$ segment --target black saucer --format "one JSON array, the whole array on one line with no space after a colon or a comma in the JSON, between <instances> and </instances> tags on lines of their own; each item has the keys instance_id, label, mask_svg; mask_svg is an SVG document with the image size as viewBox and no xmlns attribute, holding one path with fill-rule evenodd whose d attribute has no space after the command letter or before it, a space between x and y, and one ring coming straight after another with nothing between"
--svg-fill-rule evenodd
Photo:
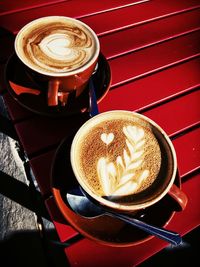
<instances>
[{"instance_id":1,"label":"black saucer","mask_svg":"<svg viewBox=\"0 0 200 267\"><path fill-rule=\"evenodd\" d=\"M75 229L86 237L101 243L111 246L115 246L122 247L134 245L144 242L152 238L150 235L137 228L131 226L117 219L104 215L98 218L90 219L79 216L72 210L67 202L66 197L67 192L78 185L75 177L74 177L70 162L70 149L73 136L72 136L65 139L58 148L52 165L51 184L52 192L59 210L60 210L65 218ZM162 200L150 207L132 216L133 216L150 224L160 227L165 227L169 222L177 209L176 205L172 199L167 195ZM175 182L177 186L180 186L180 179L177 171L177 176Z\"/></svg>"},{"instance_id":2,"label":"black saucer","mask_svg":"<svg viewBox=\"0 0 200 267\"><path fill-rule=\"evenodd\" d=\"M88 86L81 95L74 100L71 104L64 106L59 105L55 107L49 107L47 104L47 84L41 85L36 84L31 78L26 71L26 67L22 64L16 55L17 54L13 54L8 61L6 66L5 73L5 78L8 91L15 100L21 105L28 110L38 114L48 116L55 117L59 117L66 116L86 111L88 109L89 101L88 90ZM98 68L96 72L92 77L96 94L98 104L108 91L110 86L111 80L111 73L109 65L105 57L100 53L98 61ZM12 84L12 83L16 84L20 88L26 87L29 88L39 90L39 95L35 95L27 93L23 93L19 95L16 93ZM44 87L44 91L40 89Z\"/></svg>"}]
</instances>

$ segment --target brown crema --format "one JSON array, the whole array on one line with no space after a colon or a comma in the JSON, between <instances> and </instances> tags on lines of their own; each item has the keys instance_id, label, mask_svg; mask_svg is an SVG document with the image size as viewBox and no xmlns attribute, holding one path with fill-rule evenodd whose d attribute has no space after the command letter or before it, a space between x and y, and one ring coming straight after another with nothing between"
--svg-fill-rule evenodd
<instances>
[{"instance_id":1,"label":"brown crema","mask_svg":"<svg viewBox=\"0 0 200 267\"><path fill-rule=\"evenodd\" d=\"M21 44L23 48L24 56L28 62L32 67L46 72L53 73L66 73L79 68L86 64L92 57L95 52L95 42L90 32L85 28L81 25L77 25L69 21L52 21L44 21L30 27L23 33L23 37L21 39Z\"/></svg>"},{"instance_id":2,"label":"brown crema","mask_svg":"<svg viewBox=\"0 0 200 267\"><path fill-rule=\"evenodd\" d=\"M109 187L108 196L115 194L117 197L119 194L126 195L133 185L134 187L133 191L130 191L130 194L137 193L149 187L155 180L159 172L161 164L161 153L159 145L155 137L147 123L141 120L123 118L121 119L109 119L96 125L87 132L81 139L79 145L79 150L77 159L84 181L97 195L104 196L106 192L103 189L103 181L109 184L105 188ZM97 166L100 158L106 164ZM99 167L104 169L100 169L98 174ZM101 175L106 177L100 177Z\"/></svg>"}]
</instances>

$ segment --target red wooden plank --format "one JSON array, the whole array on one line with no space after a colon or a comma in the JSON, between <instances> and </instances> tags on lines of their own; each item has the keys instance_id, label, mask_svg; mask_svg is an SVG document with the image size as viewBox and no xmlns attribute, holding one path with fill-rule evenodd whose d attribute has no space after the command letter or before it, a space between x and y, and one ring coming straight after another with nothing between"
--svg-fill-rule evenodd
<instances>
[{"instance_id":1,"label":"red wooden plank","mask_svg":"<svg viewBox=\"0 0 200 267\"><path fill-rule=\"evenodd\" d=\"M68 1L70 0L33 0L19 1L6 0L8 1L4 1L1 4L0 16L2 15L6 15L14 12L18 12L24 10L39 7L41 7L45 5L53 4L57 4L61 2Z\"/></svg>"},{"instance_id":2,"label":"red wooden plank","mask_svg":"<svg viewBox=\"0 0 200 267\"><path fill-rule=\"evenodd\" d=\"M134 81L109 91L105 98L99 103L99 108L101 112L117 109L132 110L138 111L144 108L151 107L151 106L159 103L177 95L197 87L200 86L200 57L181 64L175 66L149 76Z\"/></svg>"},{"instance_id":3,"label":"red wooden plank","mask_svg":"<svg viewBox=\"0 0 200 267\"><path fill-rule=\"evenodd\" d=\"M51 217L61 242L65 242L65 241L70 239L77 235L77 232L69 225L67 225L66 221L63 217L58 208L52 196L45 201L45 204Z\"/></svg>"},{"instance_id":4,"label":"red wooden plank","mask_svg":"<svg viewBox=\"0 0 200 267\"><path fill-rule=\"evenodd\" d=\"M12 96L7 92L4 96L4 100L6 105L9 112L9 114L11 118L14 123L17 121L22 120L35 116L35 114L30 111L29 111L23 107L19 104L18 104L16 100L14 100ZM5 89L6 87L4 86L3 88Z\"/></svg>"},{"instance_id":5,"label":"red wooden plank","mask_svg":"<svg viewBox=\"0 0 200 267\"><path fill-rule=\"evenodd\" d=\"M132 82L110 91L107 95L99 105L101 112L108 110L117 109L138 110L144 107L148 107L162 100L165 100L181 92L184 92L199 85L200 80L199 75L200 63L199 59L194 59L184 63L183 63L172 68L169 68L163 71ZM6 95L5 98L11 116L13 120L17 120L25 118L33 113L27 111L16 103L10 96L11 95ZM125 67L120 68L122 73L126 71ZM112 71L113 76L117 76L114 71ZM118 78L123 78L120 74ZM148 92L151 90L151 93ZM134 70L132 70L132 74ZM168 81L167 83L164 81Z\"/></svg>"},{"instance_id":6,"label":"red wooden plank","mask_svg":"<svg viewBox=\"0 0 200 267\"><path fill-rule=\"evenodd\" d=\"M165 242L154 237L150 240L142 244L135 246L124 248L117 248L105 246L96 243L87 239L82 240L76 243L65 249L65 252L70 263L70 267L81 267L85 266L89 267L93 267L95 262L95 267L106 266L104 267L113 266L125 266L123 267L135 266L142 262L151 256L159 251L167 245ZM200 187L200 175L196 175L196 176L189 180L183 184L183 189L190 198L187 206L184 212L176 213L167 227L167 228L179 232L182 236L188 232L200 224L200 216L199 209L200 196L198 190L196 189Z\"/></svg>"},{"instance_id":7,"label":"red wooden plank","mask_svg":"<svg viewBox=\"0 0 200 267\"><path fill-rule=\"evenodd\" d=\"M144 47L149 46L153 44L185 34L196 29L200 29L200 23L199 19L200 15L200 9L192 11L173 16L168 17L164 19L158 20L138 26L139 27L132 27L125 30L112 33L108 35L103 36L100 38L101 50L109 59Z\"/></svg>"},{"instance_id":8,"label":"red wooden plank","mask_svg":"<svg viewBox=\"0 0 200 267\"><path fill-rule=\"evenodd\" d=\"M200 54L200 48L199 43L200 35L200 31L198 31L181 37L161 43L151 47L122 56L118 58L118 57L109 61L111 67L112 73L112 86L117 86L130 81L134 79L142 77L146 75L162 69L191 58L195 56Z\"/></svg>"},{"instance_id":9,"label":"red wooden plank","mask_svg":"<svg viewBox=\"0 0 200 267\"><path fill-rule=\"evenodd\" d=\"M4 65L0 64L0 94L2 94L5 90L4 75Z\"/></svg>"},{"instance_id":10,"label":"red wooden plank","mask_svg":"<svg viewBox=\"0 0 200 267\"><path fill-rule=\"evenodd\" d=\"M192 126L199 124L200 120L200 111L199 107L200 99L200 90L191 93L183 96L172 101L168 102L148 111L144 112L143 113L143 114L152 119L160 125L166 131L168 135L173 136Z\"/></svg>"},{"instance_id":11,"label":"red wooden plank","mask_svg":"<svg viewBox=\"0 0 200 267\"><path fill-rule=\"evenodd\" d=\"M144 23L148 22L182 12L196 8L198 8L200 5L198 0L191 1L183 0L185 1L171 0L166 1L160 0L154 0L141 5L132 6L128 7L118 10L106 13L99 14L93 17L80 18L82 21L94 28L96 32L100 35L127 28L128 27L135 26Z\"/></svg>"},{"instance_id":12,"label":"red wooden plank","mask_svg":"<svg viewBox=\"0 0 200 267\"><path fill-rule=\"evenodd\" d=\"M5 64L10 55L14 52L14 35L9 32L5 31L0 28L0 42L1 46L0 59L0 64Z\"/></svg>"},{"instance_id":13,"label":"red wooden plank","mask_svg":"<svg viewBox=\"0 0 200 267\"><path fill-rule=\"evenodd\" d=\"M62 118L53 118L38 116L31 118L27 121L24 121L16 124L15 127L19 137L24 149L29 156L33 156L32 154L37 152L37 153L41 150L45 149L49 146L53 147L52 146L60 143L61 140L67 136L68 136L77 129L85 122L86 118L88 119L86 114L79 115L74 116L70 116L64 119Z\"/></svg>"},{"instance_id":14,"label":"red wooden plank","mask_svg":"<svg viewBox=\"0 0 200 267\"><path fill-rule=\"evenodd\" d=\"M20 139L28 155L36 152L49 146L55 145L67 135L69 135L71 130L75 128L80 126L86 118L83 115L83 119L79 116L78 118L71 117L66 119L66 123L64 124L62 119L57 119L55 120L50 118L36 117L30 119L30 120L19 123L16 124L16 129ZM146 115L153 119L165 129L168 134L172 135L177 133L188 127L195 125L199 120L199 92L194 92L190 94L177 99L144 113ZM175 117L176 121L175 122L170 119ZM187 114L188 108L192 110ZM30 137L33 140L30 143Z\"/></svg>"},{"instance_id":15,"label":"red wooden plank","mask_svg":"<svg viewBox=\"0 0 200 267\"><path fill-rule=\"evenodd\" d=\"M51 168L55 154L56 150L52 150L48 152L43 154L38 157L31 159L29 162L34 174L36 180L40 189L42 195L45 197L51 194L51 187L50 183L51 173Z\"/></svg>"},{"instance_id":16,"label":"red wooden plank","mask_svg":"<svg viewBox=\"0 0 200 267\"><path fill-rule=\"evenodd\" d=\"M22 11L17 13L7 14L3 16L0 16L0 25L5 28L11 31L16 33L20 28L30 21L37 18L43 16L60 15L74 17L81 17L108 11L113 10L124 7L142 3L149 0L125 0L121 1L121 0L110 1L104 0L101 1L97 0L87 0L87 2L80 0L74 0L72 1L67 1L58 4L45 6L33 9L27 10ZM194 3L191 3L190 6L194 6Z\"/></svg>"},{"instance_id":17,"label":"red wooden plank","mask_svg":"<svg viewBox=\"0 0 200 267\"><path fill-rule=\"evenodd\" d=\"M180 170L180 176L188 174L197 169L200 167L200 141L199 143L200 137L200 129L196 129L196 130L190 132L174 140L173 143L175 147L177 154L178 165ZM189 110L188 108L185 109Z\"/></svg>"}]
</instances>

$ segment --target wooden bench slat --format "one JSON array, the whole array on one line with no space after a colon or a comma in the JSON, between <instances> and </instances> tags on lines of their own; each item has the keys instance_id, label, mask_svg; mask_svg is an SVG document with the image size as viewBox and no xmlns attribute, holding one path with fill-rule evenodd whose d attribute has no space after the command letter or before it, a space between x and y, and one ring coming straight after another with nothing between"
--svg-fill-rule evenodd
<instances>
[{"instance_id":1,"label":"wooden bench slat","mask_svg":"<svg viewBox=\"0 0 200 267\"><path fill-rule=\"evenodd\" d=\"M77 118L75 119L72 117L66 119L66 123L63 123L63 120L55 119L51 124L51 118L35 117L23 122L17 123L15 127L21 141L26 152L29 156L49 146L55 145L67 135L69 135L71 130L69 130L79 126L84 122L83 118ZM165 129L168 134L172 135L188 127L196 124L199 120L198 113L199 115L199 106L195 97L200 94L195 92L188 96L185 96L170 102L167 102L166 104L144 113L156 121ZM188 104L187 108L191 108L193 110L184 116L178 110L182 110L184 115L185 104ZM169 111L173 119L176 116L177 123L172 123L166 111ZM190 102L191 99L194 102ZM162 118L165 117L165 120Z\"/></svg>"},{"instance_id":2,"label":"wooden bench slat","mask_svg":"<svg viewBox=\"0 0 200 267\"><path fill-rule=\"evenodd\" d=\"M200 13L200 9L173 16L168 17L164 19L158 20L140 25L136 27L132 27L121 31L116 32L100 37L100 41L101 49L108 59L143 48L150 45L185 34L196 29L200 29L199 21ZM96 30L95 25L93 26L94 30ZM161 31L157 29L163 29Z\"/></svg>"},{"instance_id":3,"label":"wooden bench slat","mask_svg":"<svg viewBox=\"0 0 200 267\"><path fill-rule=\"evenodd\" d=\"M182 92L185 92L190 89L198 86L200 82L199 72L200 64L199 58L197 58L181 64L168 68L161 72L156 73L143 78L130 82L119 87L109 91L109 92L99 105L99 108L101 112L114 109L139 110L142 108L151 106L156 103L165 100ZM34 114L28 111L24 108L19 105L9 94L5 94L4 98L9 110L11 117L13 121L24 119L27 117L34 116ZM112 75L117 77L117 73L112 70ZM118 74L119 78L123 79L123 76ZM133 74L134 69L132 69L130 74ZM125 72L124 68L119 68ZM2 92L5 88L1 88ZM168 83L163 81L168 80ZM149 90L151 92L149 95Z\"/></svg>"},{"instance_id":4,"label":"wooden bench slat","mask_svg":"<svg viewBox=\"0 0 200 267\"><path fill-rule=\"evenodd\" d=\"M188 2L189 1L168 0L170 1L154 0L155 1L150 1L140 5L130 6L125 8L99 14L90 17L81 18L82 21L94 28L98 35L102 35L110 33L114 31L123 29L128 28L149 22L181 13L200 7L200 3L196 0Z\"/></svg>"},{"instance_id":5,"label":"wooden bench slat","mask_svg":"<svg viewBox=\"0 0 200 267\"><path fill-rule=\"evenodd\" d=\"M199 107L200 99L200 89L189 94L187 94L174 100L158 106L155 108L148 111L143 112L143 114L154 120L156 122L166 131L168 135L172 136L176 135L182 131L186 130L190 127L197 125L200 121L200 111Z\"/></svg>"},{"instance_id":6,"label":"wooden bench slat","mask_svg":"<svg viewBox=\"0 0 200 267\"><path fill-rule=\"evenodd\" d=\"M52 196L45 201L45 203L47 208L53 221L55 227L59 236L61 242L64 242L72 238L78 234L77 231L76 231L69 225L67 223L63 216L59 210Z\"/></svg>"},{"instance_id":7,"label":"wooden bench slat","mask_svg":"<svg viewBox=\"0 0 200 267\"><path fill-rule=\"evenodd\" d=\"M175 139L173 142L177 155L178 164L181 176L189 174L200 167L200 141L199 143L200 137L200 128L197 129L192 131L180 137Z\"/></svg>"},{"instance_id":8,"label":"wooden bench slat","mask_svg":"<svg viewBox=\"0 0 200 267\"><path fill-rule=\"evenodd\" d=\"M109 91L105 98L99 103L100 112L117 109L121 109L133 111L140 111L141 109L148 108L159 103L177 95L188 91L199 86L200 86L200 77L199 73L200 69L200 58L196 58L188 61L166 69L165 70L134 81L121 86Z\"/></svg>"},{"instance_id":9,"label":"wooden bench slat","mask_svg":"<svg viewBox=\"0 0 200 267\"><path fill-rule=\"evenodd\" d=\"M4 1L1 4L0 16L5 15L16 12L19 12L23 10L26 10L34 8L38 8L46 5L57 4L65 1L63 0L35 0L17 1L10 1L6 0L8 1ZM68 1L70 0L66 0Z\"/></svg>"},{"instance_id":10,"label":"wooden bench slat","mask_svg":"<svg viewBox=\"0 0 200 267\"><path fill-rule=\"evenodd\" d=\"M41 150L45 149L51 146L51 147L60 143L62 139L70 135L77 129L81 126L86 119L86 115L79 116L81 115L77 114L79 115L67 117L63 122L63 118L53 118L38 116L31 118L27 121L21 122L16 124L15 127L20 139L24 149L29 157L34 155L31 154L37 153Z\"/></svg>"},{"instance_id":11,"label":"wooden bench slat","mask_svg":"<svg viewBox=\"0 0 200 267\"><path fill-rule=\"evenodd\" d=\"M19 29L32 20L44 16L50 16L55 15L75 17L80 17L92 15L117 9L142 3L148 0L125 0L121 1L121 0L110 1L102 0L103 1L95 0L87 0L87 2L80 0L74 0L72 1L65 1L52 5L43 6L36 8L15 13L7 14L0 16L0 25L14 33L20 30Z\"/></svg>"},{"instance_id":12,"label":"wooden bench slat","mask_svg":"<svg viewBox=\"0 0 200 267\"><path fill-rule=\"evenodd\" d=\"M171 40L131 53L116 58L109 61L111 67L112 73L112 87L120 85L126 82L132 81L133 79L140 78L152 73L181 62L187 60L200 54L199 40L200 38L200 31L199 31Z\"/></svg>"}]
</instances>

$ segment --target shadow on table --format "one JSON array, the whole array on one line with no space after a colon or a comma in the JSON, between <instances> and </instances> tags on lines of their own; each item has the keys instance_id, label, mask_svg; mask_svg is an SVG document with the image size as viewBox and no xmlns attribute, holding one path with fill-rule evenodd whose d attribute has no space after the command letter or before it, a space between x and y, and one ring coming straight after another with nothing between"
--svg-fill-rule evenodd
<instances>
[{"instance_id":1,"label":"shadow on table","mask_svg":"<svg viewBox=\"0 0 200 267\"><path fill-rule=\"evenodd\" d=\"M20 181L1 171L0 172L0 194L1 194L7 197L21 205L34 212L39 216L44 218L49 219L49 216L40 193L30 184L29 186L24 183Z\"/></svg>"},{"instance_id":2,"label":"shadow on table","mask_svg":"<svg viewBox=\"0 0 200 267\"><path fill-rule=\"evenodd\" d=\"M63 252L59 247L51 244L42 239L38 231L31 230L27 231L17 231L7 237L7 238L0 242L0 251L1 267L21 267L25 266L34 267L59 267L63 266L67 267L69 265L66 261L66 257L64 257Z\"/></svg>"},{"instance_id":3,"label":"shadow on table","mask_svg":"<svg viewBox=\"0 0 200 267\"><path fill-rule=\"evenodd\" d=\"M138 265L138 267L161 267L159 266L166 267L177 267L182 266L180 267L186 266L195 267L200 266L199 246L200 236L200 226L184 236L183 240L183 244L177 247L173 246L169 246L164 249L160 252L153 256L142 264Z\"/></svg>"}]
</instances>

